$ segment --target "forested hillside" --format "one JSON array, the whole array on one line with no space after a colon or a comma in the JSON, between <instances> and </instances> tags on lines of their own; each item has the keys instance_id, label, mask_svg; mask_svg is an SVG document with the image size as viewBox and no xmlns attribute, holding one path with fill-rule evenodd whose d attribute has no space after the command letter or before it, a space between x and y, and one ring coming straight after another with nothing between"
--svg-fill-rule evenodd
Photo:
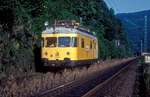
<instances>
[{"instance_id":1,"label":"forested hillside","mask_svg":"<svg viewBox=\"0 0 150 97\"><path fill-rule=\"evenodd\" d=\"M149 28L150 22L150 10L146 10L146 11L137 12L133 13L126 13L118 14L117 16L122 22L125 30L126 30L128 37L131 42L133 46L133 48L135 52L136 54L136 52L140 52L141 48L141 40L142 40L144 44L144 40L145 24L145 16L147 16L147 28L146 28L148 33L147 36L150 36L150 26ZM147 37L148 41L147 42L148 49L150 52L150 38ZM144 46L143 47L144 49Z\"/></svg>"},{"instance_id":2,"label":"forested hillside","mask_svg":"<svg viewBox=\"0 0 150 97\"><path fill-rule=\"evenodd\" d=\"M79 21L81 17L83 21L82 25L86 26L96 33L99 41L99 59L114 58L119 58L126 57L131 54L131 50L130 50L128 42L121 23L116 17L114 13L113 9L109 9L103 0L1 0L0 3L0 71L2 76L8 75L16 72L29 72L33 71L35 67L34 63L36 59L35 58L34 50L40 47L40 38L41 32L45 29L44 22L47 21L51 24L56 20L75 20ZM115 43L115 40L119 40L121 45L117 46Z\"/></svg>"}]
</instances>

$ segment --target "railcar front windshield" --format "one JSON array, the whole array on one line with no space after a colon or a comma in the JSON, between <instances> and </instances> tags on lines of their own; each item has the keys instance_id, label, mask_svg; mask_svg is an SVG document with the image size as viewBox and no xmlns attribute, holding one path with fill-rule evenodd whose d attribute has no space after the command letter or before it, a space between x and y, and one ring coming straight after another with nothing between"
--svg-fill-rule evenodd
<instances>
[{"instance_id":1,"label":"railcar front windshield","mask_svg":"<svg viewBox=\"0 0 150 97\"><path fill-rule=\"evenodd\" d=\"M47 39L46 37L47 43L46 47L56 47L57 45L57 38L55 37L48 37Z\"/></svg>"},{"instance_id":2,"label":"railcar front windshield","mask_svg":"<svg viewBox=\"0 0 150 97\"><path fill-rule=\"evenodd\" d=\"M59 37L58 40L58 47L70 47L71 38L69 37Z\"/></svg>"}]
</instances>

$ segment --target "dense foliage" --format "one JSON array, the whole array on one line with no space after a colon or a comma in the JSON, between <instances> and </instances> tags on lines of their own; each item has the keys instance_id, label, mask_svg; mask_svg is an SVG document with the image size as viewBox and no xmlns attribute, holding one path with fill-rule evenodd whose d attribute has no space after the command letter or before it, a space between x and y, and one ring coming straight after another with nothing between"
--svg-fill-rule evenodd
<instances>
[{"instance_id":1,"label":"dense foliage","mask_svg":"<svg viewBox=\"0 0 150 97\"><path fill-rule=\"evenodd\" d=\"M45 29L43 23L48 20L51 25L55 20L75 20L79 21L82 17L82 25L83 25L89 28L96 33L99 40L99 54L101 59L112 58L118 58L127 57L130 53L130 51L127 39L122 28L122 25L119 20L115 17L113 9L109 9L103 0L5 0L1 0L0 3L0 14L4 14L0 17L0 52L0 70L1 72L8 71L6 70L11 71L9 69L13 70L13 68L17 68L17 70L25 72L30 71L34 69L34 55L33 51L35 46L37 46L41 31ZM121 45L117 46L116 44L116 40L119 40Z\"/></svg>"}]
</instances>

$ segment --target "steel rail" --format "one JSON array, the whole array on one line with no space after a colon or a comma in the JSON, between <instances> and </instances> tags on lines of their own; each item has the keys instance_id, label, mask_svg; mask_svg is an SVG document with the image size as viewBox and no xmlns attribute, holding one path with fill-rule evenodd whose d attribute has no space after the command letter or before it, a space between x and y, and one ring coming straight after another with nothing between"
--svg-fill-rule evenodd
<instances>
[{"instance_id":1,"label":"steel rail","mask_svg":"<svg viewBox=\"0 0 150 97\"><path fill-rule=\"evenodd\" d=\"M132 64L127 64L126 66L122 68L112 76L103 82L99 84L94 88L89 91L85 94L80 97L96 97L94 95L107 84L117 77L119 75L131 65Z\"/></svg>"}]
</instances>

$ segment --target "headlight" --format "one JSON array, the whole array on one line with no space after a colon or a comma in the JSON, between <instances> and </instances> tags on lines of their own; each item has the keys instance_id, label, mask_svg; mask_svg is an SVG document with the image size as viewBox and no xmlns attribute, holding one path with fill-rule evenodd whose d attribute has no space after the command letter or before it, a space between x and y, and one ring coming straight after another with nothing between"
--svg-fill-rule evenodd
<instances>
[{"instance_id":1,"label":"headlight","mask_svg":"<svg viewBox=\"0 0 150 97\"><path fill-rule=\"evenodd\" d=\"M50 55L50 57L53 57L53 55Z\"/></svg>"},{"instance_id":2,"label":"headlight","mask_svg":"<svg viewBox=\"0 0 150 97\"><path fill-rule=\"evenodd\" d=\"M54 55L59 56L59 52L58 52Z\"/></svg>"},{"instance_id":3,"label":"headlight","mask_svg":"<svg viewBox=\"0 0 150 97\"><path fill-rule=\"evenodd\" d=\"M70 52L66 52L67 55L70 55Z\"/></svg>"},{"instance_id":4,"label":"headlight","mask_svg":"<svg viewBox=\"0 0 150 97\"><path fill-rule=\"evenodd\" d=\"M46 51L45 53L46 57L48 54Z\"/></svg>"}]
</instances>

